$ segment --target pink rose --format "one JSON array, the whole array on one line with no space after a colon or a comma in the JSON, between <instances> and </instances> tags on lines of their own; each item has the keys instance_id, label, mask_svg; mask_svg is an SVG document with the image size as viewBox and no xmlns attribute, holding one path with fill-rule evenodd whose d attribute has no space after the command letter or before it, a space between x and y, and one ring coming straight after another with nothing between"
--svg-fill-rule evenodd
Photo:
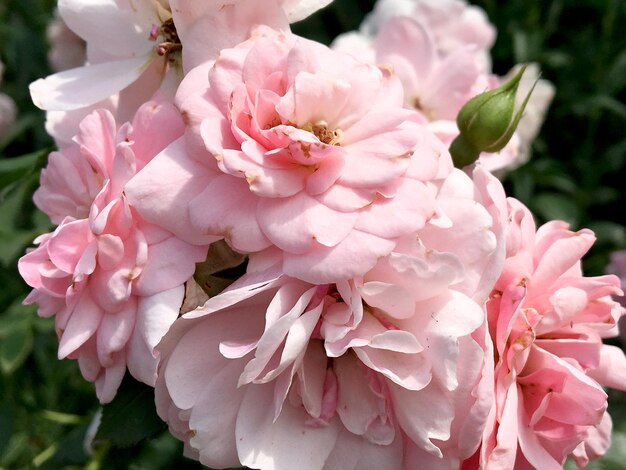
<instances>
[{"instance_id":1,"label":"pink rose","mask_svg":"<svg viewBox=\"0 0 626 470\"><path fill-rule=\"evenodd\" d=\"M385 23L394 17L401 16L410 17L416 20L428 30L434 39L437 50L442 56L446 56L462 48L471 46L477 59L481 62L481 70L487 71L491 70L491 61L489 51L495 41L496 35L495 27L490 23L485 12L479 7L469 4L463 0L378 0L374 10L366 19L361 26L361 32L370 37L374 37Z\"/></svg>"},{"instance_id":2,"label":"pink rose","mask_svg":"<svg viewBox=\"0 0 626 470\"><path fill-rule=\"evenodd\" d=\"M361 275L394 248L395 240L422 227L435 214L434 189L429 183L447 176L452 167L446 148L420 122L419 115L402 107L403 96L399 81L388 70L365 64L311 41L259 27L252 39L233 49L224 49L214 65L207 64L189 72L176 97L189 128L186 142L176 142L155 159L126 189L131 200L145 219L160 224L192 243L200 243L206 234L224 237L235 250L254 253L274 246L281 252L285 274L315 283L333 282Z\"/></svg>"},{"instance_id":3,"label":"pink rose","mask_svg":"<svg viewBox=\"0 0 626 470\"><path fill-rule=\"evenodd\" d=\"M482 447L482 464L487 468L511 468L524 465L545 469L561 468L566 458L571 454L580 466L605 452L610 442L610 418L606 415L607 397L601 385L626 390L626 358L619 348L602 344L602 338L615 334L615 324L624 311L610 296L622 294L616 276L582 277L580 259L596 240L590 230L571 232L564 222L552 221L535 230L535 225L529 210L511 198L507 239L507 257L503 271L487 304L490 331L496 348L495 378L496 382L495 403L490 425L486 429Z\"/></svg>"},{"instance_id":4,"label":"pink rose","mask_svg":"<svg viewBox=\"0 0 626 470\"><path fill-rule=\"evenodd\" d=\"M405 250L389 254L364 276L334 284L314 285L288 277L273 269L246 275L224 292L208 300L204 306L178 319L157 348L162 359L156 386L157 413L170 425L170 431L185 442L186 453L215 468L235 467L320 469L325 468L452 468L476 451L491 403L493 362L483 309L468 297L449 288L463 279L463 266L454 255L429 251L415 237Z\"/></svg>"},{"instance_id":5,"label":"pink rose","mask_svg":"<svg viewBox=\"0 0 626 470\"><path fill-rule=\"evenodd\" d=\"M25 302L38 304L40 316L55 316L55 325L60 340L58 358L77 358L84 377L95 382L99 400L104 403L113 398L127 367L134 377L149 384L154 384L157 359L151 350L178 315L184 292L183 283L193 274L196 262L204 259L206 249L187 244L166 231L143 221L129 204L124 194L124 185L165 145L182 133L183 126L179 115L171 104L149 102L140 108L132 124L124 124L118 131L112 116L106 111L93 112L83 121L73 146L52 154L48 167L42 172L42 185L34 198L39 206L60 224L53 233L43 235L34 241L40 245L20 259L18 266L21 274L33 290Z\"/></svg>"},{"instance_id":6,"label":"pink rose","mask_svg":"<svg viewBox=\"0 0 626 470\"><path fill-rule=\"evenodd\" d=\"M107 99L124 90L122 98L128 101L124 106L136 105L131 113L159 89L166 90L174 88L181 81L183 69L188 70L209 59L214 59L222 48L231 47L249 37L251 28L259 24L266 24L288 30L288 22L302 19L333 0L270 0L261 3L253 0L216 0L199 2L195 0L113 0L105 2L86 2L82 0L60 0L58 5L60 16L69 29L87 44L87 65L77 64L76 68L62 71L31 83L30 89L33 102L43 109L53 111L69 111L87 107ZM52 29L51 36L59 38L59 31Z\"/></svg>"},{"instance_id":7,"label":"pink rose","mask_svg":"<svg viewBox=\"0 0 626 470\"><path fill-rule=\"evenodd\" d=\"M405 106L420 111L429 122L429 127L448 147L459 133L455 119L463 105L473 97L487 90L494 89L510 77L499 78L491 73L489 50L495 40L495 30L481 9L460 0L381 0L362 24L360 30L340 35L333 43L333 49L349 53L367 62L389 64L402 81L405 94ZM517 130L510 142L499 153L481 153L480 164L489 171L512 169L529 160L531 147L554 93L554 88L547 80L540 80L536 85ZM529 67L520 84L517 96L520 105L540 72L534 64Z\"/></svg>"}]
</instances>

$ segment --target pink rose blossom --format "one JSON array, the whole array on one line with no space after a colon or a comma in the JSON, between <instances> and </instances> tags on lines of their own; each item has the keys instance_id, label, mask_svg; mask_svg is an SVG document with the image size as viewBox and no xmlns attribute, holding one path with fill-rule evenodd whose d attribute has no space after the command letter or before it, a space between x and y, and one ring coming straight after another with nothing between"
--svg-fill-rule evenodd
<instances>
[{"instance_id":1,"label":"pink rose blossom","mask_svg":"<svg viewBox=\"0 0 626 470\"><path fill-rule=\"evenodd\" d=\"M481 70L488 72L491 68L491 61L489 51L495 41L496 33L495 27L490 23L484 11L480 7L469 5L465 0L379 0L376 4L374 11L367 16L360 29L362 34L371 38L375 37L386 22L395 17L400 16L409 17L419 22L424 28L428 30L434 40L438 52L444 57L470 45L481 66Z\"/></svg>"},{"instance_id":2,"label":"pink rose blossom","mask_svg":"<svg viewBox=\"0 0 626 470\"><path fill-rule=\"evenodd\" d=\"M473 54L474 50L471 46L460 47L445 56L438 53L432 33L412 17L397 16L391 18L380 26L379 30L371 45L374 53L373 62L391 65L403 84L405 106L419 110L431 121L443 119L454 121L463 104L477 94L485 90L489 84L489 77L481 69ZM339 48L350 52L349 48L339 42Z\"/></svg>"},{"instance_id":3,"label":"pink rose blossom","mask_svg":"<svg viewBox=\"0 0 626 470\"><path fill-rule=\"evenodd\" d=\"M170 425L170 431L185 442L186 454L215 469L245 465L251 468L273 469L442 468L458 467L461 461L475 452L491 404L493 364L483 308L463 294L449 288L463 279L463 266L454 255L427 250L418 240L406 241L404 251L392 252L362 277L333 284L313 285L288 277L273 269L249 274L199 308L177 320L158 347L162 360L156 386L157 412Z\"/></svg>"},{"instance_id":4,"label":"pink rose blossom","mask_svg":"<svg viewBox=\"0 0 626 470\"><path fill-rule=\"evenodd\" d=\"M602 385L626 390L626 359L620 349L602 344L602 338L615 335L615 324L624 311L610 296L622 294L616 276L582 277L580 259L594 242L593 233L587 229L572 233L564 222L552 221L535 230L535 224L529 211L519 202L510 200L507 254L504 269L487 304L490 331L496 348L495 389L495 407L482 444L482 464L486 469L529 468L559 469L570 454L581 466L605 452L610 442L610 419L606 413L607 397Z\"/></svg>"},{"instance_id":5,"label":"pink rose blossom","mask_svg":"<svg viewBox=\"0 0 626 470\"><path fill-rule=\"evenodd\" d=\"M140 108L132 124L124 124L118 131L113 117L106 111L93 112L82 122L73 146L51 155L48 167L42 173L42 184L35 197L37 204L59 225L53 233L43 235L34 241L38 246L19 260L20 274L33 289L25 303L38 303L40 316L54 316L59 341L58 358L77 358L85 379L96 382L97 396L103 404L113 398L127 368L136 379L154 385L157 359L151 350L178 315L184 292L183 284L194 272L195 262L203 260L207 249L185 243L166 231L143 221L129 204L124 194L124 185L160 150L184 131L182 121L174 106L165 103L149 102Z\"/></svg>"},{"instance_id":6,"label":"pink rose blossom","mask_svg":"<svg viewBox=\"0 0 626 470\"><path fill-rule=\"evenodd\" d=\"M349 53L367 62L389 64L402 81L405 93L405 106L419 110L429 122L430 129L448 146L459 133L455 119L463 105L477 94L497 87L510 76L499 78L491 73L489 49L495 37L495 31L482 10L459 0L381 0L361 26L360 31L340 35L333 43L333 49ZM529 160L531 145L537 134L554 93L554 87L547 80L540 80L537 84L514 136L504 149L496 153L482 153L478 162L487 170L496 171L515 168ZM535 65L530 65L517 92L518 101L522 101L540 73Z\"/></svg>"},{"instance_id":7,"label":"pink rose blossom","mask_svg":"<svg viewBox=\"0 0 626 470\"><path fill-rule=\"evenodd\" d=\"M370 39L358 40L359 34L352 33L338 38L332 46L336 49L350 53L365 61L390 65L401 80L404 91L404 104L406 108L418 110L429 123L429 129L437 135L448 147L459 133L456 123L456 117L464 104L476 95L499 85L498 78L484 70L475 53L475 45L461 45L444 53L438 50L433 31L418 16L392 16L377 26L377 35ZM510 143L500 152L493 154L482 153L479 162L486 169L492 171L512 166L520 157L520 141L518 136L514 135Z\"/></svg>"},{"instance_id":8,"label":"pink rose blossom","mask_svg":"<svg viewBox=\"0 0 626 470\"><path fill-rule=\"evenodd\" d=\"M158 90L166 76L171 81L180 82L180 77L176 78L179 68L169 59L176 50L172 49L162 54L157 48L162 44L177 43L169 27L172 15L167 1L140 0L136 1L122 0L87 2L83 0L60 0L58 6L60 15L68 27L87 43L87 65L63 71L36 81L30 85L31 95L35 104L45 110L64 111L84 108L115 95L136 81L141 80L142 90L136 89L134 93L141 92L143 103ZM127 93L128 100L134 100L133 93ZM154 24L158 30L153 31Z\"/></svg>"},{"instance_id":9,"label":"pink rose blossom","mask_svg":"<svg viewBox=\"0 0 626 470\"><path fill-rule=\"evenodd\" d=\"M252 39L235 48L224 50L213 66L209 63L190 72L179 89L177 101L190 127L185 141L176 142L162 153L127 188L128 195L143 216L194 243L202 242L205 234L223 236L236 251L255 252L274 246L282 253L284 273L310 282L323 283L359 276L392 250L396 239L418 229L437 212L431 182L444 178L452 168L450 157L442 143L426 129L415 112L402 108L403 95L398 79L386 69L364 64L311 41L260 27Z\"/></svg>"},{"instance_id":10,"label":"pink rose blossom","mask_svg":"<svg viewBox=\"0 0 626 470\"><path fill-rule=\"evenodd\" d=\"M60 0L58 5L60 16L69 28L87 43L87 65L60 72L32 83L30 87L33 102L42 109L54 111L69 111L87 107L106 99L124 90L122 97L134 103L140 97L139 104L146 102L158 89L174 91L182 76L183 67L188 70L205 61L216 57L220 49L233 46L247 38L252 27L262 23L287 30L289 22L300 20L333 0L272 0L261 2L250 0L210 0L199 2L195 0L114 0L110 1ZM132 91L127 88L139 81Z\"/></svg>"}]
</instances>

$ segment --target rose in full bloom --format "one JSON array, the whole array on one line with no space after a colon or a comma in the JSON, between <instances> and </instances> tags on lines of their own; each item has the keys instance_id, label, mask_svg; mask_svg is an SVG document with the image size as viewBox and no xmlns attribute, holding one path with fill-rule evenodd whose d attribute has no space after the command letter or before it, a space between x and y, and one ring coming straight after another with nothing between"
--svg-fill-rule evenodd
<instances>
[{"instance_id":1,"label":"rose in full bloom","mask_svg":"<svg viewBox=\"0 0 626 470\"><path fill-rule=\"evenodd\" d=\"M463 0L378 0L373 11L365 19L360 27L361 37L373 39L389 20L395 17L408 17L413 19L428 31L440 56L444 57L469 46L479 63L482 71L488 72L491 68L491 60L489 52L495 41L496 35L496 29L490 22L484 10Z\"/></svg>"},{"instance_id":2,"label":"rose in full bloom","mask_svg":"<svg viewBox=\"0 0 626 470\"><path fill-rule=\"evenodd\" d=\"M250 0L198 2L194 0L115 0L111 1L59 0L58 7L61 18L70 29L87 43L87 65L60 72L35 82L30 86L33 103L45 110L62 111L84 108L106 99L125 89L122 97L129 105L146 102L162 85L166 90L175 87L182 77L181 52L185 43L189 46L185 53L189 68L205 60L214 58L221 48L235 45L248 37L251 27L260 24L268 24L278 28L288 28L288 22L300 20L333 0L271 0L263 3Z\"/></svg>"},{"instance_id":3,"label":"rose in full bloom","mask_svg":"<svg viewBox=\"0 0 626 470\"><path fill-rule=\"evenodd\" d=\"M474 49L470 46L460 47L444 56L437 51L436 44L431 32L414 18L405 16L395 16L382 24L370 47L374 56L369 59L375 63L391 65L403 84L405 95L405 106L417 109L430 121L442 120L455 120L460 109L469 99L493 85L491 77L480 69L480 65L474 56ZM334 48L351 52L351 46L340 39Z\"/></svg>"},{"instance_id":4,"label":"rose in full bloom","mask_svg":"<svg viewBox=\"0 0 626 470\"><path fill-rule=\"evenodd\" d=\"M59 225L54 232L43 235L34 242L39 245L20 259L18 266L21 274L33 290L25 302L38 304L40 316L55 316L55 327L60 340L58 356L77 358L84 378L96 382L97 397L104 403L113 398L127 368L135 378L151 385L155 382L157 359L152 349L178 315L184 292L183 283L192 275L196 262L204 259L206 249L183 242L171 233L143 221L129 204L124 194L124 185L160 150L183 132L182 120L173 105L151 101L141 107L132 124L127 123L118 129L111 114L104 110L92 113L83 120L72 147L51 154L48 167L42 171L41 185L35 196L36 203Z\"/></svg>"},{"instance_id":5,"label":"rose in full bloom","mask_svg":"<svg viewBox=\"0 0 626 470\"><path fill-rule=\"evenodd\" d=\"M279 263L262 269L258 259L252 256L248 273L225 291L177 320L158 347L162 358L156 389L157 410L175 436L184 441L187 454L216 469L241 465L263 469L408 468L456 468L478 448L493 399L493 353L482 306L502 268L505 247L496 240L503 229L506 204L500 181L478 168L473 181L463 171L455 170L437 187L437 198L441 200L442 213L417 232L400 240L392 252L361 277L330 284L314 285L282 274Z\"/></svg>"},{"instance_id":6,"label":"rose in full bloom","mask_svg":"<svg viewBox=\"0 0 626 470\"><path fill-rule=\"evenodd\" d=\"M46 111L46 129L60 148L70 144L79 123L86 115L97 109L105 108L112 112L118 123L131 120L137 109L158 91L172 98L185 72L208 60L214 60L222 48L231 47L248 38L252 28L262 23L288 32L290 22L300 20L328 4L331 0L271 0L260 2L253 0L222 1L170 0L115 0L111 1L59 0L60 20L87 45L87 64L83 61L75 67L33 82L30 87L33 102ZM67 47L55 57L69 53ZM51 38L53 45L60 37L56 35ZM52 28L51 33L58 32L58 28Z\"/></svg>"},{"instance_id":7,"label":"rose in full bloom","mask_svg":"<svg viewBox=\"0 0 626 470\"><path fill-rule=\"evenodd\" d=\"M363 23L359 31L342 34L333 43L334 49L350 53L366 61L391 65L402 81L405 93L405 106L418 110L429 122L430 129L449 146L459 133L455 120L462 106L473 97L487 90L493 89L505 81L491 73L489 50L495 38L495 31L482 10L459 0L379 0L375 9ZM479 161L482 166L491 171L515 168L530 158L530 147L543 120L555 89L547 80L538 80L517 131L507 146L495 153L482 153ZM516 96L522 101L538 76L538 69L534 65L525 74Z\"/></svg>"},{"instance_id":8,"label":"rose in full bloom","mask_svg":"<svg viewBox=\"0 0 626 470\"><path fill-rule=\"evenodd\" d=\"M456 122L456 118L463 105L472 98L482 92L497 87L498 79L483 68L477 57L473 45L459 45L443 53L438 50L435 36L428 23L415 16L391 16L377 26L377 34L371 38L360 33L348 33L339 37L333 44L334 49L344 51L370 62L390 65L401 80L403 86L405 107L418 111L429 124L430 128L448 147L459 133ZM492 171L511 165L518 157L519 138L515 135L513 140L501 151L496 154L483 153L480 159L481 165Z\"/></svg>"},{"instance_id":9,"label":"rose in full bloom","mask_svg":"<svg viewBox=\"0 0 626 470\"><path fill-rule=\"evenodd\" d=\"M201 243L207 234L222 236L236 251L257 252L268 249L282 259L282 269L288 275L315 283L326 283L361 275L394 249L396 239L421 228L436 212L434 181L440 181L453 169L447 149L424 125L418 113L403 108L403 94L399 80L390 70L359 62L348 55L335 52L315 42L260 27L249 41L221 53L215 64L208 63L191 71L182 83L176 99L189 127L185 140L177 141L153 160L126 189L131 200L145 219L162 225L192 243Z\"/></svg>"},{"instance_id":10,"label":"rose in full bloom","mask_svg":"<svg viewBox=\"0 0 626 470\"><path fill-rule=\"evenodd\" d=\"M430 253L417 241L410 253L393 252L362 278L325 285L313 285L270 270L246 275L224 292L208 300L204 306L176 320L158 348L162 361L156 386L156 402L159 415L168 422L171 432L185 442L187 454L216 469L243 465L261 469L412 468L426 464L431 468L455 467L476 450L491 402L492 366L482 308L466 296L448 288L461 279L463 268L455 257L441 253Z\"/></svg>"},{"instance_id":11,"label":"rose in full bloom","mask_svg":"<svg viewBox=\"0 0 626 470\"><path fill-rule=\"evenodd\" d=\"M616 321L625 312L610 296L622 294L616 276L582 277L580 260L594 242L593 232L585 229L577 232L570 231L566 223L558 221L548 222L536 231L532 215L520 202L510 200L507 254L503 271L487 303L490 330L496 353L495 384L495 404L490 425L486 429L481 451L483 468L498 469L528 466L545 469L560 469L569 455L581 466L603 454L610 444L611 417L606 413L607 397L602 385L626 390L626 358L619 348L602 344L602 338L616 335Z\"/></svg>"}]
</instances>

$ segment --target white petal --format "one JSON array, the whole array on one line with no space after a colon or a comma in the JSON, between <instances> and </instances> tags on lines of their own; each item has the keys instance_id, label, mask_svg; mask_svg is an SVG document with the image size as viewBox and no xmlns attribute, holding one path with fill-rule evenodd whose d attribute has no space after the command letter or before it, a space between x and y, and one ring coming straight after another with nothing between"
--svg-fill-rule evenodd
<instances>
[{"instance_id":1,"label":"white petal","mask_svg":"<svg viewBox=\"0 0 626 470\"><path fill-rule=\"evenodd\" d=\"M318 10L326 6L332 2L332 0L283 0L281 3L290 23L299 21L309 16Z\"/></svg>"},{"instance_id":2,"label":"white petal","mask_svg":"<svg viewBox=\"0 0 626 470\"><path fill-rule=\"evenodd\" d=\"M150 41L150 31L153 24L160 25L162 21L158 18L157 9L151 0L136 0L132 2L115 0L59 0L58 4L59 12L68 27L92 46L118 58L142 56L154 46L154 42Z\"/></svg>"},{"instance_id":3,"label":"white petal","mask_svg":"<svg viewBox=\"0 0 626 470\"><path fill-rule=\"evenodd\" d=\"M35 105L42 109L58 111L66 111L85 107L110 97L125 88L136 80L150 64L153 57L149 55L129 59L81 67L61 72L33 82L29 87L32 99Z\"/></svg>"}]
</instances>

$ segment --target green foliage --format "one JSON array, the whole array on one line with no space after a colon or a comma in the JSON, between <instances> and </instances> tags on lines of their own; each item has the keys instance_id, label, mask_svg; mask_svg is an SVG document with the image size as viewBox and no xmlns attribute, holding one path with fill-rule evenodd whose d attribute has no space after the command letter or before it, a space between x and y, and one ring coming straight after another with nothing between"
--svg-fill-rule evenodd
<instances>
[{"instance_id":1,"label":"green foliage","mask_svg":"<svg viewBox=\"0 0 626 470\"><path fill-rule=\"evenodd\" d=\"M117 398L103 409L102 423L90 454L84 448L85 433L99 408L92 385L84 381L74 360L56 360L57 342L53 320L36 317L35 308L21 305L29 290L17 273L16 262L37 235L50 231L51 223L32 203L32 195L52 144L44 129L44 115L31 104L27 84L50 73L46 60L45 29L56 3L52 0L3 0L0 4L0 58L6 66L1 91L10 95L17 103L20 117L0 144L0 286L0 404L0 468L125 468L136 469L200 468L199 464L182 457L182 444L162 429L164 425L155 417L152 390L126 379ZM626 19L626 2L621 0L476 0L499 30L493 51L494 71L503 76L515 63L538 62L544 77L555 84L557 93L529 162L506 177L507 192L529 206L540 222L556 218L567 220L574 228L591 227L599 239L584 264L589 275L603 274L610 252L626 247L626 192L624 188L626 160L626 35L622 32ZM294 27L294 32L329 44L338 33L357 29L363 17L372 7L375 0L337 0L329 7ZM604 459L589 466L593 469L621 469L626 458L626 399L623 393L610 393L610 408L615 424L612 448Z\"/></svg>"},{"instance_id":2,"label":"green foliage","mask_svg":"<svg viewBox=\"0 0 626 470\"><path fill-rule=\"evenodd\" d=\"M130 378L127 374L117 394L112 402L104 406L102 414L102 419L95 438L97 440L106 440L116 447L129 447L137 444L144 439L154 436L166 427L164 423L156 414L154 403L154 389Z\"/></svg>"},{"instance_id":3,"label":"green foliage","mask_svg":"<svg viewBox=\"0 0 626 470\"><path fill-rule=\"evenodd\" d=\"M16 303L9 308L0 319L0 371L7 376L12 374L19 367L20 367L32 351L34 335L33 330L33 324L35 320L35 308L26 307Z\"/></svg>"}]
</instances>

